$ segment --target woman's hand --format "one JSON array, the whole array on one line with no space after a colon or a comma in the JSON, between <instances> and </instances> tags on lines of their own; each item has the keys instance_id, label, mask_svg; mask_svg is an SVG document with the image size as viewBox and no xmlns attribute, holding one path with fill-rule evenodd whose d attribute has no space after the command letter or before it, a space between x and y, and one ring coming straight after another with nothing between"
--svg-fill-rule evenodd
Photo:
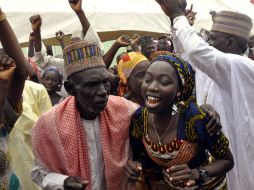
<instances>
[{"instance_id":1,"label":"woman's hand","mask_svg":"<svg viewBox=\"0 0 254 190\"><path fill-rule=\"evenodd\" d=\"M139 180L141 180L142 167L141 163L133 161L128 161L126 165L125 166L125 172L127 177L130 182L135 182Z\"/></svg>"},{"instance_id":2,"label":"woman's hand","mask_svg":"<svg viewBox=\"0 0 254 190\"><path fill-rule=\"evenodd\" d=\"M174 184L179 184L179 186L183 185L184 186L188 186L190 187L195 185L196 183L196 179L197 181L199 177L199 173L197 169L191 169L187 166L189 165L183 164L185 165L176 165L163 171L164 177L166 181L166 182Z\"/></svg>"}]
</instances>

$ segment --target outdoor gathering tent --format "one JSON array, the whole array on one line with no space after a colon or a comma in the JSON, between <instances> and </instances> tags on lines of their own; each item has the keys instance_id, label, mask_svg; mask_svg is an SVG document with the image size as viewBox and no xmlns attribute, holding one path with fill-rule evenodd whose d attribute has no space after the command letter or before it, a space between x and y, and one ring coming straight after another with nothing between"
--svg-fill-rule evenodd
<instances>
[{"instance_id":1,"label":"outdoor gathering tent","mask_svg":"<svg viewBox=\"0 0 254 190\"><path fill-rule=\"evenodd\" d=\"M91 24L98 33L103 41L115 39L122 34L128 34L130 35L136 32L142 34L145 32L156 36L170 32L170 20L164 15L159 6L154 0L83 0L83 8L85 11ZM31 30L29 21L29 17L34 14L41 14L43 19L42 32L42 39L50 39L50 42L54 44L56 42L51 40L55 35L56 31L61 30L66 34L70 34L74 31L81 30L81 26L77 17L69 5L68 0L4 0L0 0L0 5L3 11L7 13L8 20L11 24L19 42L23 43L28 41L28 37ZM242 12L249 15L252 18L254 18L254 5L248 0L187 0L189 8L192 3L194 11L198 12L195 27L200 28L204 27L205 28L210 29L211 23L211 16L209 13L210 10L218 11L223 10L232 10Z\"/></svg>"}]
</instances>

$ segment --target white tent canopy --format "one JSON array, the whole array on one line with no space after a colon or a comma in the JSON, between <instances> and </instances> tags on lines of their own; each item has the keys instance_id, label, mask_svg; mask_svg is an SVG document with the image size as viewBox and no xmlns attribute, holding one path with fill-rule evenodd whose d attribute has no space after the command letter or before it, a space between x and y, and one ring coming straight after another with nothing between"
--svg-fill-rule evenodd
<instances>
[{"instance_id":1,"label":"white tent canopy","mask_svg":"<svg viewBox=\"0 0 254 190\"><path fill-rule=\"evenodd\" d=\"M109 40L114 37L106 34L109 34L106 32L113 32L120 31L122 34L126 31L145 31L157 33L168 33L170 30L170 24L169 20L162 12L158 4L153 0L83 0L83 8L87 14L89 20L97 32L104 35L103 40ZM43 19L42 34L43 39L54 37L56 31L61 30L66 34L70 34L74 31L80 30L81 26L76 15L69 6L68 0L4 0L0 0L0 5L3 11L7 13L7 17L13 28L18 38L21 43L28 41L28 37L31 30L29 21L29 17L34 14L41 14ZM207 1L203 0L187 0L190 8L191 2L194 6L194 11L198 12L195 26L198 28L205 28L210 29L211 23L211 17L209 13L210 10L218 11L223 10L232 10L242 12L254 19L254 5L248 0L211 0Z\"/></svg>"}]
</instances>

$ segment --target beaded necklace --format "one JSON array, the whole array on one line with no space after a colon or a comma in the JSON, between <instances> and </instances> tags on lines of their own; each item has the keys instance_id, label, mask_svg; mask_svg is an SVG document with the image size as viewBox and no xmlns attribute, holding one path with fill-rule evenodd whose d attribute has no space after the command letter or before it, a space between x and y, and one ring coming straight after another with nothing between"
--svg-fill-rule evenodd
<instances>
[{"instance_id":1,"label":"beaded necklace","mask_svg":"<svg viewBox=\"0 0 254 190\"><path fill-rule=\"evenodd\" d=\"M152 115L152 124L155 132L158 139L159 145L162 146L162 142L161 142L163 139L165 135L169 128L170 129L171 128L173 119L175 115L172 116L169 124L161 137L161 139L156 129L154 121L154 117L153 116L155 115Z\"/></svg>"}]
</instances>

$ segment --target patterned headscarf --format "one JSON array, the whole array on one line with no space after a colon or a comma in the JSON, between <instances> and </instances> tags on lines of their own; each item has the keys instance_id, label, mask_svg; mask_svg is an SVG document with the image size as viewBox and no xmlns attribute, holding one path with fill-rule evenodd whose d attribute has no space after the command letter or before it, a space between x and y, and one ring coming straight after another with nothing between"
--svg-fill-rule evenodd
<instances>
[{"instance_id":1,"label":"patterned headscarf","mask_svg":"<svg viewBox=\"0 0 254 190\"><path fill-rule=\"evenodd\" d=\"M118 74L120 78L120 79L125 85L127 82L127 81L135 67L140 63L143 61L148 61L148 59L140 53L135 52L131 52L127 54L123 54L120 61L119 60L118 69Z\"/></svg>"},{"instance_id":2,"label":"patterned headscarf","mask_svg":"<svg viewBox=\"0 0 254 190\"><path fill-rule=\"evenodd\" d=\"M120 61L119 62L118 66L117 66L119 78L120 78L119 91L119 95L122 96L126 93L127 93L128 90L126 86L128 80L132 72L137 65L143 61L148 61L148 60L145 56L140 53L136 52L130 52L127 54L123 54Z\"/></svg>"},{"instance_id":3,"label":"patterned headscarf","mask_svg":"<svg viewBox=\"0 0 254 190\"><path fill-rule=\"evenodd\" d=\"M61 83L63 79L63 74L61 73L57 67L53 66L51 66L47 67L47 68L43 70L42 77L44 77L47 72L51 71L55 72L59 77Z\"/></svg>"},{"instance_id":4,"label":"patterned headscarf","mask_svg":"<svg viewBox=\"0 0 254 190\"><path fill-rule=\"evenodd\" d=\"M167 53L167 55L159 55L153 62L159 61L163 61L168 63L171 65L172 65L176 72L178 79L179 83L179 87L180 89L179 91L181 96L177 97L177 104L181 102L185 102L189 100L192 95L194 87L195 87L195 73L192 68L190 64L189 64L185 61L179 57L174 54L170 53Z\"/></svg>"},{"instance_id":5,"label":"patterned headscarf","mask_svg":"<svg viewBox=\"0 0 254 190\"><path fill-rule=\"evenodd\" d=\"M150 57L150 61L153 62L158 56L163 55L167 55L171 53L168 51L156 51L152 53Z\"/></svg>"}]
</instances>

